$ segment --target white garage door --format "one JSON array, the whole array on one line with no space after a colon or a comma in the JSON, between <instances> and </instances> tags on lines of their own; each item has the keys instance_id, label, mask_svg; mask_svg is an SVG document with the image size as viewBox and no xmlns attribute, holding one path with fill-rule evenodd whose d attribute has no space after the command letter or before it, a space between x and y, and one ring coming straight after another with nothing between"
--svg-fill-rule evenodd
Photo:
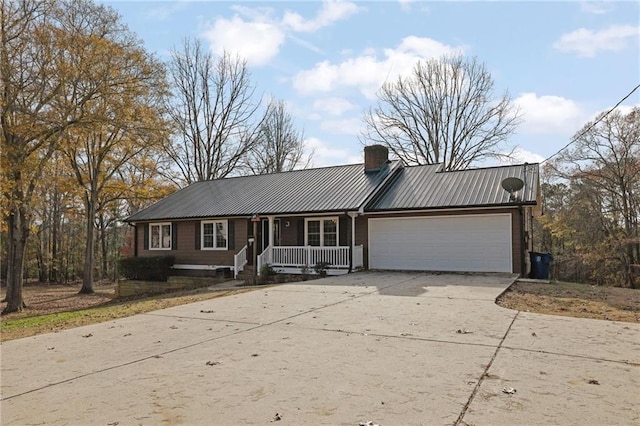
<instances>
[{"instance_id":1,"label":"white garage door","mask_svg":"<svg viewBox=\"0 0 640 426\"><path fill-rule=\"evenodd\" d=\"M510 214L478 215L396 218L373 218L369 220L369 269L416 270L486 272L512 272L511 218Z\"/></svg>"}]
</instances>

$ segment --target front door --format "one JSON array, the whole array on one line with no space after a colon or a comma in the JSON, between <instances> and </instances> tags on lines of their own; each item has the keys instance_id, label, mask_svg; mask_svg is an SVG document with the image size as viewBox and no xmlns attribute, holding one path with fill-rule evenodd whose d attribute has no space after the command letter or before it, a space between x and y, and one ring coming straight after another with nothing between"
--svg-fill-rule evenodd
<instances>
[{"instance_id":1,"label":"front door","mask_svg":"<svg viewBox=\"0 0 640 426\"><path fill-rule=\"evenodd\" d=\"M269 223L268 219L263 219L261 224L262 246L261 245L262 252L269 244ZM274 219L274 245L279 247L280 243L280 219Z\"/></svg>"}]
</instances>

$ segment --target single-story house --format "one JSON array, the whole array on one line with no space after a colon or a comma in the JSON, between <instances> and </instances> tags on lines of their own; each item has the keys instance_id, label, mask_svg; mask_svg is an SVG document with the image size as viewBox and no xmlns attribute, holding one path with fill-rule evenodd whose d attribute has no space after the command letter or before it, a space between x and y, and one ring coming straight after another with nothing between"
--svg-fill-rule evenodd
<instances>
[{"instance_id":1,"label":"single-story house","mask_svg":"<svg viewBox=\"0 0 640 426\"><path fill-rule=\"evenodd\" d=\"M539 203L539 164L524 164L443 172L442 165L406 166L400 161L389 161L386 147L374 145L365 147L364 163L302 170L255 176L234 177L194 183L126 219L135 227L134 256L174 255L177 269L214 270L229 267L236 275L249 264L258 271L267 262L277 271L295 273L324 261L330 264L329 273L344 273L360 268L391 270L415 270L528 273L528 253L532 248L532 219Z\"/></svg>"}]
</instances>

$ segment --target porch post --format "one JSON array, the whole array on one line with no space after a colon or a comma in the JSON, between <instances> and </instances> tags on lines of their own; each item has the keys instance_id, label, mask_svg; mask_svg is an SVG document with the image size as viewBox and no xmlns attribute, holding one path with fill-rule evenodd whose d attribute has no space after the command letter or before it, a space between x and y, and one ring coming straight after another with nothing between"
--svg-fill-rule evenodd
<instances>
[{"instance_id":1,"label":"porch post","mask_svg":"<svg viewBox=\"0 0 640 426\"><path fill-rule=\"evenodd\" d=\"M273 248L274 244L274 222L275 216L268 216L269 235L268 244L269 247Z\"/></svg>"},{"instance_id":2,"label":"porch post","mask_svg":"<svg viewBox=\"0 0 640 426\"><path fill-rule=\"evenodd\" d=\"M353 271L354 256L355 240L355 223L356 223L355 219L357 214L355 213L350 213L348 214L351 218L351 243L349 261L350 261L349 266L349 272Z\"/></svg>"}]
</instances>

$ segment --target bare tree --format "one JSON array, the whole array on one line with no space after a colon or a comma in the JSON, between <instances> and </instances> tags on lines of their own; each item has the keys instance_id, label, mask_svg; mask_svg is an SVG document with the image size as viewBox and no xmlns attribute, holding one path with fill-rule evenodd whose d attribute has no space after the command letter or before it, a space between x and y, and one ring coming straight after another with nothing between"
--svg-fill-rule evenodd
<instances>
[{"instance_id":1,"label":"bare tree","mask_svg":"<svg viewBox=\"0 0 640 426\"><path fill-rule=\"evenodd\" d=\"M280 172L303 168L307 168L310 164L314 153L305 154L304 132L296 129L293 118L286 108L285 102L280 100L272 100L268 105L260 126L255 136L255 144L248 154L244 162L245 169L251 174L255 175Z\"/></svg>"},{"instance_id":2,"label":"bare tree","mask_svg":"<svg viewBox=\"0 0 640 426\"><path fill-rule=\"evenodd\" d=\"M578 133L573 144L548 165L554 176L571 185L572 195L561 209L556 221L548 224L547 228L554 230L556 236L562 236L564 241L579 240L574 246L578 247L577 254L583 259L593 279L603 283L611 283L636 288L640 267L640 120L640 108L635 107L626 115L616 111L610 114L602 113L592 122L587 123ZM578 211L580 220L572 223L567 220L570 211Z\"/></svg>"},{"instance_id":3,"label":"bare tree","mask_svg":"<svg viewBox=\"0 0 640 426\"><path fill-rule=\"evenodd\" d=\"M377 106L368 110L364 115L365 127L361 139L366 143L371 142L387 146L396 156L411 165L443 163L445 170L464 169L474 162L500 155L501 144L515 129L519 121L519 111L511 105L511 99L507 93L497 99L493 99L493 81L486 67L475 59L467 60L461 56L446 56L417 63L408 77L401 76L394 82L386 82L379 91Z\"/></svg>"},{"instance_id":4,"label":"bare tree","mask_svg":"<svg viewBox=\"0 0 640 426\"><path fill-rule=\"evenodd\" d=\"M181 51L173 50L169 69L170 79L174 89L173 98L167 107L175 128L175 140L166 152L177 169L179 183L189 184L198 181L222 178L232 173L251 148L254 140L253 135L257 128L254 119L260 102L254 99L255 90L251 83L246 61L225 52L220 58L214 58L211 53L204 50L199 41L186 39Z\"/></svg>"},{"instance_id":5,"label":"bare tree","mask_svg":"<svg viewBox=\"0 0 640 426\"><path fill-rule=\"evenodd\" d=\"M114 10L87 3L81 11L70 7L65 13L65 30L74 35L72 41L75 46L66 49L79 49L74 61L81 72L73 86L96 87L92 101L85 106L85 112L92 118L85 123L66 131L60 144L60 149L68 159L81 192L85 210L86 238L84 261L83 285L79 293L93 293L95 258L95 226L101 205L105 198L117 198L121 192L114 177L121 166L142 153L149 147L163 142L166 138L165 131L167 127L162 120L162 95L166 93L166 84L163 66L145 51L140 41L121 23L118 15Z\"/></svg>"}]
</instances>

